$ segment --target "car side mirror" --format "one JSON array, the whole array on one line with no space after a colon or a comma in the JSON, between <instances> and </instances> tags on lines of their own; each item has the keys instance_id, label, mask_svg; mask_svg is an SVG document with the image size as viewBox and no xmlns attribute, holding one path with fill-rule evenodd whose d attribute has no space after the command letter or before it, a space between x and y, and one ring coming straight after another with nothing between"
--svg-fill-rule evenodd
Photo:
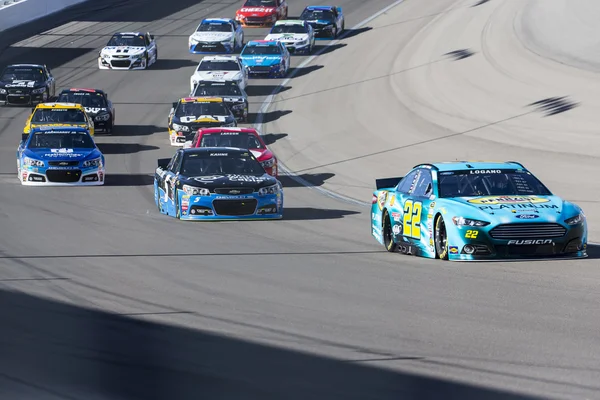
<instances>
[{"instance_id":1,"label":"car side mirror","mask_svg":"<svg viewBox=\"0 0 600 400\"><path fill-rule=\"evenodd\" d=\"M160 168L164 170L166 170L171 160L170 158L160 158L162 159L158 159L157 164L158 164L158 168Z\"/></svg>"}]
</instances>

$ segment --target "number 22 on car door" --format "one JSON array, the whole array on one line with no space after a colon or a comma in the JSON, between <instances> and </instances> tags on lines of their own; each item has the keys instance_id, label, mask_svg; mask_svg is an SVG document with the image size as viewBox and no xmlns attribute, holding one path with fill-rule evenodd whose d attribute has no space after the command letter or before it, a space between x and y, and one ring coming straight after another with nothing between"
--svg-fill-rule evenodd
<instances>
[{"instance_id":1,"label":"number 22 on car door","mask_svg":"<svg viewBox=\"0 0 600 400\"><path fill-rule=\"evenodd\" d=\"M414 201L409 199L404 203L403 216L403 235L405 238L409 238L417 240L420 240L421 236L421 224L422 202L418 201Z\"/></svg>"}]
</instances>

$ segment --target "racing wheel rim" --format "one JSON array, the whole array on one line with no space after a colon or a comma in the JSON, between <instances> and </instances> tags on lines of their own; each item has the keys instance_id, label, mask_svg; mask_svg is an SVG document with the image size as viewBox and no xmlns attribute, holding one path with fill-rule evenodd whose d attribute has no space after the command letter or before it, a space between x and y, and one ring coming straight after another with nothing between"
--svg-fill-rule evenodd
<instances>
[{"instance_id":1,"label":"racing wheel rim","mask_svg":"<svg viewBox=\"0 0 600 400\"><path fill-rule=\"evenodd\" d=\"M383 232L384 246L388 252L395 252L397 247L396 243L393 240L392 229L390 220L388 216L387 212L385 212L383 218Z\"/></svg>"},{"instance_id":2,"label":"racing wheel rim","mask_svg":"<svg viewBox=\"0 0 600 400\"><path fill-rule=\"evenodd\" d=\"M442 216L438 216L436 220L435 227L435 244L436 254L437 258L445 260L449 259L448 258L448 250L447 233L444 220L443 220Z\"/></svg>"}]
</instances>

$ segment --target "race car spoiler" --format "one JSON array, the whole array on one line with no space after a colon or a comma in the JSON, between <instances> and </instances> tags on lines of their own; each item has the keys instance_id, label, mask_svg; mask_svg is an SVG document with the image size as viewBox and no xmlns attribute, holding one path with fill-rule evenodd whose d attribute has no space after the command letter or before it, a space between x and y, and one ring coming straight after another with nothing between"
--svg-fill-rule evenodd
<instances>
[{"instance_id":1,"label":"race car spoiler","mask_svg":"<svg viewBox=\"0 0 600 400\"><path fill-rule=\"evenodd\" d=\"M402 177L397 177L393 178L390 178L376 179L376 186L377 190L385 188L389 188L394 187L404 178Z\"/></svg>"}]
</instances>

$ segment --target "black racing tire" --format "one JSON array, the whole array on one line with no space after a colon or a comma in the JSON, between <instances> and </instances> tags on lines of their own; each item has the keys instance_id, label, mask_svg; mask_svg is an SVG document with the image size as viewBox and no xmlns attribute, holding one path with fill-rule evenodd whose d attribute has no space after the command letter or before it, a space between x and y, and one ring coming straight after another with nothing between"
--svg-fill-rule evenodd
<instances>
[{"instance_id":1,"label":"black racing tire","mask_svg":"<svg viewBox=\"0 0 600 400\"><path fill-rule=\"evenodd\" d=\"M333 31L333 37L334 39L338 37L338 30L337 26L334 26Z\"/></svg>"},{"instance_id":2,"label":"black racing tire","mask_svg":"<svg viewBox=\"0 0 600 400\"><path fill-rule=\"evenodd\" d=\"M174 188L175 193L174 194L174 201L176 212L176 218L179 219L181 218L181 212L178 200L177 191L177 190L178 189Z\"/></svg>"},{"instance_id":3,"label":"black racing tire","mask_svg":"<svg viewBox=\"0 0 600 400\"><path fill-rule=\"evenodd\" d=\"M391 223L389 216L389 214L385 211L382 218L382 233L384 244L384 246L388 252L396 252L398 247L397 243L393 242L393 235Z\"/></svg>"},{"instance_id":4,"label":"black racing tire","mask_svg":"<svg viewBox=\"0 0 600 400\"><path fill-rule=\"evenodd\" d=\"M442 215L437 215L435 222L434 237L436 258L444 260L448 260L448 248L447 233L444 221Z\"/></svg>"}]
</instances>

